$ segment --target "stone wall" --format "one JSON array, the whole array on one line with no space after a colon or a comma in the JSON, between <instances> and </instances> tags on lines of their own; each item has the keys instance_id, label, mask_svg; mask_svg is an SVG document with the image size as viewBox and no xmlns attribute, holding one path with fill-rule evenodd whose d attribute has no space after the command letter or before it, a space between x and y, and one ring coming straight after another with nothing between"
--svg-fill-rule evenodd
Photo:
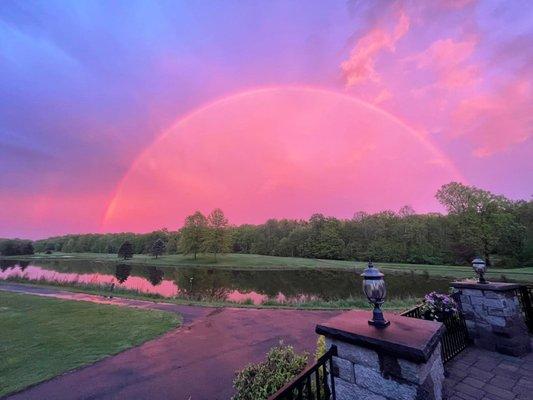
<instances>
[{"instance_id":1,"label":"stone wall","mask_svg":"<svg viewBox=\"0 0 533 400\"><path fill-rule=\"evenodd\" d=\"M432 355L426 363L416 363L390 354L386 352L380 352L334 339L326 338L328 348L332 345L337 346L338 356L333 358L333 374L335 381L336 396L338 400L438 400L442 400L442 386L444 378L444 371L441 356L441 349L440 344L436 347Z\"/></svg>"},{"instance_id":2,"label":"stone wall","mask_svg":"<svg viewBox=\"0 0 533 400\"><path fill-rule=\"evenodd\" d=\"M460 293L460 306L465 317L470 339L478 346L485 349L515 356L520 356L530 351L530 342L527 328L521 311L521 307L515 291L517 285L501 283L491 283L484 285L473 283L469 285L462 283L453 283L454 290Z\"/></svg>"}]
</instances>

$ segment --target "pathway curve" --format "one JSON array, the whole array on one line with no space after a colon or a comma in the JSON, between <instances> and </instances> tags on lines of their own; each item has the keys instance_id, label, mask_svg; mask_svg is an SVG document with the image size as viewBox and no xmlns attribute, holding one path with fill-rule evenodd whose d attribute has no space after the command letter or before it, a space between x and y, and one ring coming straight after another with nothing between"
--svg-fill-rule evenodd
<instances>
[{"instance_id":1,"label":"pathway curve","mask_svg":"<svg viewBox=\"0 0 533 400\"><path fill-rule=\"evenodd\" d=\"M229 399L233 393L232 386L235 371L249 363L262 360L266 352L281 340L294 346L296 350L314 352L316 342L315 325L340 313L339 311L316 311L233 308L209 308L115 298L109 301L97 296L39 287L11 284L0 284L0 290L4 290L74 300L78 300L180 312L184 318L184 325L156 339L81 369L60 376L12 396L9 400L36 399L140 399L206 400Z\"/></svg>"}]
</instances>

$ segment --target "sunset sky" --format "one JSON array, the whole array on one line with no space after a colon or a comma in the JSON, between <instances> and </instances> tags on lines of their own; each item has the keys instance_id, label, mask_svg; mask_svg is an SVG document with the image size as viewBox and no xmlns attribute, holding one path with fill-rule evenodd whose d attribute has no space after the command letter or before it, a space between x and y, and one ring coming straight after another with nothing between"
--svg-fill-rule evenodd
<instances>
[{"instance_id":1,"label":"sunset sky","mask_svg":"<svg viewBox=\"0 0 533 400\"><path fill-rule=\"evenodd\" d=\"M442 211L433 196L437 187L454 179L515 198L530 199L533 192L533 1L227 1L5 1L0 1L0 236L37 238L66 233L132 230L142 232L167 227L174 230L182 225L184 216L199 208L204 213L221 206L232 223L259 223L270 217L308 218L314 211L349 219L357 211L397 210L408 203L418 212Z\"/></svg>"}]
</instances>

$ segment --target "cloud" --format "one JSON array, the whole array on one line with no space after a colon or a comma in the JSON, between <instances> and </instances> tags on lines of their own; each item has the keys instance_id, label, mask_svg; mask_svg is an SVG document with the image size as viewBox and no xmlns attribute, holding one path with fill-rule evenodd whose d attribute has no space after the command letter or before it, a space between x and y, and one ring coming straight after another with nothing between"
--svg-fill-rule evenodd
<instances>
[{"instance_id":1,"label":"cloud","mask_svg":"<svg viewBox=\"0 0 533 400\"><path fill-rule=\"evenodd\" d=\"M530 108L533 103L533 90L531 80L524 77L519 77L506 83L495 92L464 99L454 113L454 124L460 134L465 135L476 145L473 154L477 157L486 157L498 152L506 150L512 146L524 142L533 136L533 115Z\"/></svg>"},{"instance_id":2,"label":"cloud","mask_svg":"<svg viewBox=\"0 0 533 400\"><path fill-rule=\"evenodd\" d=\"M528 12L527 8L512 7L499 14L492 12L497 5L464 0L455 2L445 1L420 4L397 2L374 4L364 15L374 16L358 36L348 58L340 66L346 91L381 107L423 131L432 132L436 140L454 151L457 145L478 159L502 153L531 138L533 127L531 113L533 77L529 67L533 61L531 41L533 26L526 16Z\"/></svg>"},{"instance_id":3,"label":"cloud","mask_svg":"<svg viewBox=\"0 0 533 400\"><path fill-rule=\"evenodd\" d=\"M365 81L379 82L380 78L375 69L375 59L380 52L385 50L394 53L396 44L409 30L410 24L410 18L401 10L397 23L391 31L381 28L376 27L359 39L350 54L349 59L341 63L341 67L347 87L353 86Z\"/></svg>"},{"instance_id":4,"label":"cloud","mask_svg":"<svg viewBox=\"0 0 533 400\"><path fill-rule=\"evenodd\" d=\"M418 68L431 70L436 76L437 80L435 84L436 87L447 89L453 89L473 84L479 77L479 67L472 63L467 63L475 49L477 44L477 40L474 36L463 40L455 40L451 38L439 39L435 41L424 51L410 58L410 60L415 61Z\"/></svg>"}]
</instances>

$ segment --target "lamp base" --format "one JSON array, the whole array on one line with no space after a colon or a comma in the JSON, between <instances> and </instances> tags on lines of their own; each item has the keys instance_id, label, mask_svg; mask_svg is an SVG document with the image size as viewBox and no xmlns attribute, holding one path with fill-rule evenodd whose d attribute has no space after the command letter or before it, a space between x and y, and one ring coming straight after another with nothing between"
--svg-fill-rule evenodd
<instances>
[{"instance_id":1,"label":"lamp base","mask_svg":"<svg viewBox=\"0 0 533 400\"><path fill-rule=\"evenodd\" d=\"M390 325L390 321L386 320L368 320L368 324L376 327L377 328L385 328Z\"/></svg>"}]
</instances>

